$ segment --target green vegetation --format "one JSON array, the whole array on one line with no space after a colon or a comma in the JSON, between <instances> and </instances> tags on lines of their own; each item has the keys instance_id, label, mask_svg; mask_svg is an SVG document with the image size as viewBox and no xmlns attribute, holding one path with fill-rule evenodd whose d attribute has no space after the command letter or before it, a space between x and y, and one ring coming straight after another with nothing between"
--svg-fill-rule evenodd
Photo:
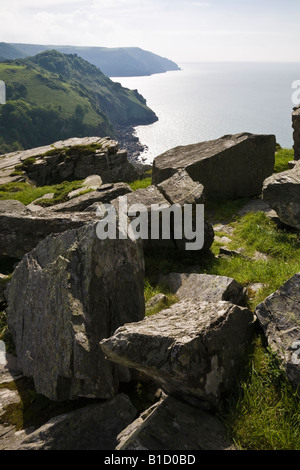
<instances>
[{"instance_id":1,"label":"green vegetation","mask_svg":"<svg viewBox=\"0 0 300 470\"><path fill-rule=\"evenodd\" d=\"M137 180L133 182L129 183L128 183L132 190L135 191L138 189L143 189L151 185L151 177L147 177L147 178Z\"/></svg>"},{"instance_id":2,"label":"green vegetation","mask_svg":"<svg viewBox=\"0 0 300 470\"><path fill-rule=\"evenodd\" d=\"M275 156L275 164L274 171L275 173L279 173L285 171L289 169L288 162L294 160L294 153L293 149L290 149L282 148L281 147L277 149Z\"/></svg>"},{"instance_id":3,"label":"green vegetation","mask_svg":"<svg viewBox=\"0 0 300 470\"><path fill-rule=\"evenodd\" d=\"M29 183L23 182L11 183L0 185L0 200L7 200L11 199L19 201L25 205L29 204L38 198L42 198L45 194L54 193L54 197L50 199L39 200L39 205L45 206L57 204L68 200L67 195L72 191L81 187L83 180L69 182L67 181L59 184L41 187L37 187Z\"/></svg>"},{"instance_id":4,"label":"green vegetation","mask_svg":"<svg viewBox=\"0 0 300 470\"><path fill-rule=\"evenodd\" d=\"M33 148L75 136L80 137L96 135L115 137L114 124L129 125L145 124L153 122L157 119L154 113L146 106L144 98L136 92L124 88L119 84L112 81L97 68L76 55L65 55L56 51L47 51L33 57L0 63L0 79L6 83L7 89L7 103L0 108L0 154L21 149Z\"/></svg>"}]
</instances>

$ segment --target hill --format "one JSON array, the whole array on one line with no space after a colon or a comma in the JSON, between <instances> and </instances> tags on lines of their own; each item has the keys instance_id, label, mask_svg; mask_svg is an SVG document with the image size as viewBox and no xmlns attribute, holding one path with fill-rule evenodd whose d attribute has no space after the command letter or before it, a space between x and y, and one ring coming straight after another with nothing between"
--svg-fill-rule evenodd
<instances>
[{"instance_id":1,"label":"hill","mask_svg":"<svg viewBox=\"0 0 300 470\"><path fill-rule=\"evenodd\" d=\"M110 77L133 76L143 76L175 70L180 70L177 64L170 60L153 53L137 47L123 47L117 48L95 47L80 47L72 46L24 44L15 43L10 44L1 42L0 45L0 60L25 58L45 51L54 49L65 54L76 54L101 69L104 74Z\"/></svg>"},{"instance_id":2,"label":"hill","mask_svg":"<svg viewBox=\"0 0 300 470\"><path fill-rule=\"evenodd\" d=\"M129 90L114 82L107 77L95 66L74 54L66 55L56 51L46 51L29 58L8 61L0 63L0 79L6 83L7 93L7 104L0 106L0 153L46 145L54 141L75 136L79 137L95 135L115 137L115 126L129 126L152 123L157 120L155 113L147 107L145 99L136 91Z\"/></svg>"}]
</instances>

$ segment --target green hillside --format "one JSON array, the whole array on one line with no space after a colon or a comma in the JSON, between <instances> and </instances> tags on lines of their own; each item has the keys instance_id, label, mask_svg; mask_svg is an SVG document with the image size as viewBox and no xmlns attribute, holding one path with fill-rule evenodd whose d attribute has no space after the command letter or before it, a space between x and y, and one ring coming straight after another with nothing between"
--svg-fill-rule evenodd
<instances>
[{"instance_id":1,"label":"green hillside","mask_svg":"<svg viewBox=\"0 0 300 470\"><path fill-rule=\"evenodd\" d=\"M130 125L147 124L157 120L156 114L148 108L144 99L137 91L131 91L112 81L97 68L76 55L67 55L54 51L47 51L30 58L7 61L0 64L0 79L6 83L7 103L0 106L0 153L29 148L48 144L58 140L75 136L80 137L94 135L114 137L114 125Z\"/></svg>"},{"instance_id":2,"label":"green hillside","mask_svg":"<svg viewBox=\"0 0 300 470\"><path fill-rule=\"evenodd\" d=\"M54 49L65 54L76 54L101 69L104 74L111 77L130 76L143 76L175 70L180 70L177 64L170 60L153 53L137 47L120 47L116 48L96 47L83 47L56 45L18 44L11 44L0 42L0 60L25 58L29 56L33 56L41 52Z\"/></svg>"}]
</instances>

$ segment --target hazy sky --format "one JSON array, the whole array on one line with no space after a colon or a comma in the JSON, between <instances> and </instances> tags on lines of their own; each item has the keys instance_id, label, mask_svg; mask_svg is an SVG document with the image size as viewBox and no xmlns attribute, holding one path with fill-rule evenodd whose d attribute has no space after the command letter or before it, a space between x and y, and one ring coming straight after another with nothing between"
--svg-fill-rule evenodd
<instances>
[{"instance_id":1,"label":"hazy sky","mask_svg":"<svg viewBox=\"0 0 300 470\"><path fill-rule=\"evenodd\" d=\"M204 1L188 0L0 0L0 41L45 44L61 44L65 45L118 47L119 46L137 46L151 51L180 63L190 61L224 60L241 61L298 61L300 57L300 0L210 0Z\"/></svg>"}]
</instances>

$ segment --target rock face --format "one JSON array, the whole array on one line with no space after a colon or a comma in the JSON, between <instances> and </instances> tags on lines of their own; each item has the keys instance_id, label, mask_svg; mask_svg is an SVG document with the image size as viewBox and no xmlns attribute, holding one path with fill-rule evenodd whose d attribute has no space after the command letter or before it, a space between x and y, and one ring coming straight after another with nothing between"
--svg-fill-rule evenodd
<instances>
[{"instance_id":1,"label":"rock face","mask_svg":"<svg viewBox=\"0 0 300 470\"><path fill-rule=\"evenodd\" d=\"M245 298L245 294L243 286L233 279L228 277L203 274L189 273L170 273L159 278L159 282L171 290L171 292L177 295L180 300L188 300L197 299L212 302L216 302L221 300L228 301L234 304L243 305Z\"/></svg>"},{"instance_id":2,"label":"rock face","mask_svg":"<svg viewBox=\"0 0 300 470\"><path fill-rule=\"evenodd\" d=\"M294 108L292 115L293 139L294 141L294 159L296 160L300 160L300 105L299 105Z\"/></svg>"},{"instance_id":3,"label":"rock face","mask_svg":"<svg viewBox=\"0 0 300 470\"><path fill-rule=\"evenodd\" d=\"M224 198L231 199L242 197L252 197L261 193L263 181L273 173L275 160L276 138L272 135L257 135L246 133L234 135L228 135L216 140L174 148L155 158L153 164L152 183L156 185L166 180L172 176L179 170L185 169L191 178L204 186L206 197L220 199Z\"/></svg>"},{"instance_id":4,"label":"rock face","mask_svg":"<svg viewBox=\"0 0 300 470\"><path fill-rule=\"evenodd\" d=\"M185 170L179 170L175 174L166 180L156 186L159 190L168 201L172 204L177 204L181 205L188 204L204 204L204 186L192 180L188 174Z\"/></svg>"},{"instance_id":5,"label":"rock face","mask_svg":"<svg viewBox=\"0 0 300 470\"><path fill-rule=\"evenodd\" d=\"M100 340L111 335L117 327L125 323L138 321L143 318L145 310L143 290L144 276L144 262L141 244L135 240L100 240L96 234L96 223L90 223L78 229L70 230L58 235L50 235L21 260L14 272L6 294L8 304L7 321L15 343L19 366L25 375L33 378L37 391L53 400L73 399L80 396L104 398L112 398L118 390L119 380L126 381L129 377L128 371L114 366L106 360L98 345Z\"/></svg>"},{"instance_id":6,"label":"rock face","mask_svg":"<svg viewBox=\"0 0 300 470\"><path fill-rule=\"evenodd\" d=\"M275 210L280 220L285 224L300 230L300 163L297 163L293 169L281 173L275 174L265 180L263 187L263 199L269 204L271 208Z\"/></svg>"},{"instance_id":7,"label":"rock face","mask_svg":"<svg viewBox=\"0 0 300 470\"><path fill-rule=\"evenodd\" d=\"M222 401L225 395L230 392L235 383L252 330L253 314L247 309L223 301L214 303L195 301L181 301L170 308L134 324L127 324L117 330L111 338L102 340L100 344L103 351L109 360L125 366L137 369L152 378L166 393L187 401L195 400L205 406L222 407Z\"/></svg>"},{"instance_id":8,"label":"rock face","mask_svg":"<svg viewBox=\"0 0 300 470\"><path fill-rule=\"evenodd\" d=\"M127 159L127 152L124 150L119 150L118 142L113 141L108 138L90 137L84 138L72 138L64 141L60 141L48 146L22 151L0 156L0 184L22 179L22 175L13 176L14 170L23 171L23 178L27 177L38 186L50 185L60 183L67 180L77 180L84 179L92 175L99 175L104 183L128 181L129 182L138 179L138 173L136 169Z\"/></svg>"},{"instance_id":9,"label":"rock face","mask_svg":"<svg viewBox=\"0 0 300 470\"><path fill-rule=\"evenodd\" d=\"M17 450L113 450L117 443L117 435L136 418L137 411L125 394L119 394L108 402L91 405L64 415L57 416L22 440L17 446Z\"/></svg>"},{"instance_id":10,"label":"rock face","mask_svg":"<svg viewBox=\"0 0 300 470\"><path fill-rule=\"evenodd\" d=\"M178 451L199 450L235 450L235 447L228 437L226 428L222 424L216 417L190 405L182 402L172 397L166 397L159 404L154 406L126 428L118 437L119 444L117 445L116 450L154 450L165 451L174 450Z\"/></svg>"},{"instance_id":11,"label":"rock face","mask_svg":"<svg viewBox=\"0 0 300 470\"><path fill-rule=\"evenodd\" d=\"M95 214L72 212L74 213L57 213L47 210L42 212L33 213L20 202L7 200L8 201L0 201L0 255L20 259L27 253L37 246L38 243L51 233L60 233L73 228L77 228L92 220Z\"/></svg>"},{"instance_id":12,"label":"rock face","mask_svg":"<svg viewBox=\"0 0 300 470\"><path fill-rule=\"evenodd\" d=\"M299 366L300 360L300 273L297 273L274 293L263 302L256 307L255 313L264 331L268 341L269 346L277 353L282 362L283 366L290 381L295 388L299 387L300 379L300 370Z\"/></svg>"}]
</instances>

